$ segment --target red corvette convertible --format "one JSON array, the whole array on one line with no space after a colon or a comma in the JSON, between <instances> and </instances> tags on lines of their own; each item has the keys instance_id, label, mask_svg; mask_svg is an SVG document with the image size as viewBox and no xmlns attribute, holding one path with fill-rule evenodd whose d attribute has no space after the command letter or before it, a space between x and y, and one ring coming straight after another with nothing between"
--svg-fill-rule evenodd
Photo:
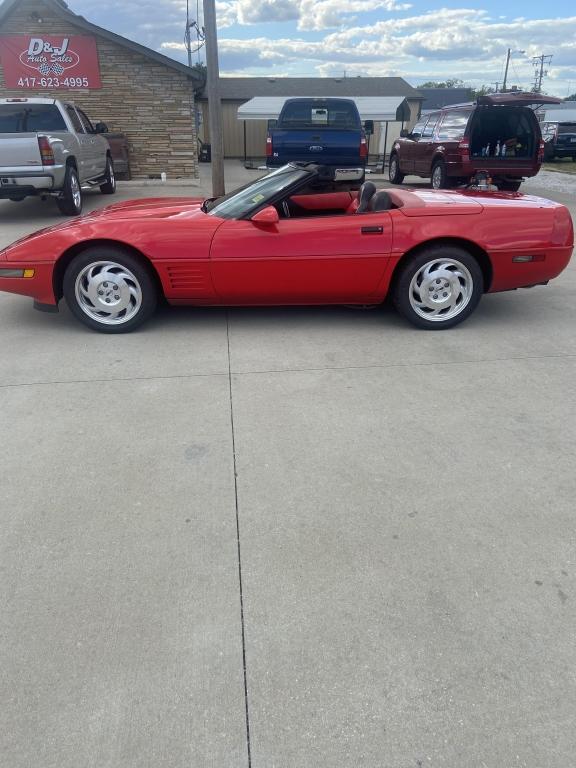
<instances>
[{"instance_id":1,"label":"red corvette convertible","mask_svg":"<svg viewBox=\"0 0 576 768\"><path fill-rule=\"evenodd\" d=\"M573 249L573 225L566 207L544 199L511 193L437 191L377 190L372 182L365 182L356 193L348 171L341 172L310 164L289 164L220 199L146 199L117 204L26 237L0 252L0 289L34 298L36 308L55 311L63 296L77 318L95 330L112 333L131 331L151 316L161 295L171 304L206 305L244 305L381 304L389 294L401 314L422 329L442 329L454 326L473 312L483 294L548 283L567 266Z\"/></svg>"}]
</instances>

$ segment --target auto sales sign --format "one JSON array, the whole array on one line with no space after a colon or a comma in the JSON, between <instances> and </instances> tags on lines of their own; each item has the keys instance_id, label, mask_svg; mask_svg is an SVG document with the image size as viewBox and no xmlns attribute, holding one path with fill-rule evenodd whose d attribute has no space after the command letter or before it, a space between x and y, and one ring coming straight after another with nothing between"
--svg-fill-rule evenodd
<instances>
[{"instance_id":1,"label":"auto sales sign","mask_svg":"<svg viewBox=\"0 0 576 768\"><path fill-rule=\"evenodd\" d=\"M36 36L18 35L1 35L0 40L0 58L4 74L5 86L10 89L34 90L45 89L51 90L58 89L65 90L83 88L97 89L101 87L97 48L95 38L86 36L68 36L40 35Z\"/></svg>"}]
</instances>

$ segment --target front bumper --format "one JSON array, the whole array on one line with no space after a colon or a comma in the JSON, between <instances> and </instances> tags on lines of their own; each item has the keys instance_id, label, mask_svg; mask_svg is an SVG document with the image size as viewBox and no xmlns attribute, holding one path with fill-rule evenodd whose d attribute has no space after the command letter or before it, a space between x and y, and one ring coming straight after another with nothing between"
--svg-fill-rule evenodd
<instances>
[{"instance_id":1,"label":"front bumper","mask_svg":"<svg viewBox=\"0 0 576 768\"><path fill-rule=\"evenodd\" d=\"M44 262L30 263L15 262L5 261L0 254L0 291L30 297L40 304L56 307L57 303L53 283L53 264Z\"/></svg>"}]
</instances>

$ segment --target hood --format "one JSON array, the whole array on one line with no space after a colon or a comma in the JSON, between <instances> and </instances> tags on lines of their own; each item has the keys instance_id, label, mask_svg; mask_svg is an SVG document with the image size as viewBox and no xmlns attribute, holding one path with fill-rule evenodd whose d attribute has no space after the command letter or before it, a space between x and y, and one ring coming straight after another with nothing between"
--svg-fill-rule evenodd
<instances>
[{"instance_id":1,"label":"hood","mask_svg":"<svg viewBox=\"0 0 576 768\"><path fill-rule=\"evenodd\" d=\"M120 220L132 223L142 220L164 219L184 215L192 216L197 215L203 219L209 218L199 210L204 198L193 198L176 197L172 198L145 198L116 203L78 217L74 217L52 226L37 230L22 237L9 245L1 251L3 255L18 246L38 237L59 233L73 242L80 234L90 230L91 225L98 225L98 229L108 221L116 222Z\"/></svg>"},{"instance_id":2,"label":"hood","mask_svg":"<svg viewBox=\"0 0 576 768\"><path fill-rule=\"evenodd\" d=\"M136 199L118 203L97 210L81 217L78 221L99 219L103 218L118 219L159 218L164 218L185 213L193 213L199 210L204 198L168 197L170 198L152 198Z\"/></svg>"}]
</instances>

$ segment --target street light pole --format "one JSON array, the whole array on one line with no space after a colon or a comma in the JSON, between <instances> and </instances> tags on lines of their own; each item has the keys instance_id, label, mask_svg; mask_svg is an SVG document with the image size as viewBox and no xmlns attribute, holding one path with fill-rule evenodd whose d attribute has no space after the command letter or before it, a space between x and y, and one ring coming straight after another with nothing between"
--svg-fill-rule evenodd
<instances>
[{"instance_id":1,"label":"street light pole","mask_svg":"<svg viewBox=\"0 0 576 768\"><path fill-rule=\"evenodd\" d=\"M225 194L223 151L222 116L220 97L218 51L216 20L215 0L203 0L205 36L207 77L207 91L209 111L209 118L211 153L212 181L212 194L215 198Z\"/></svg>"}]
</instances>

